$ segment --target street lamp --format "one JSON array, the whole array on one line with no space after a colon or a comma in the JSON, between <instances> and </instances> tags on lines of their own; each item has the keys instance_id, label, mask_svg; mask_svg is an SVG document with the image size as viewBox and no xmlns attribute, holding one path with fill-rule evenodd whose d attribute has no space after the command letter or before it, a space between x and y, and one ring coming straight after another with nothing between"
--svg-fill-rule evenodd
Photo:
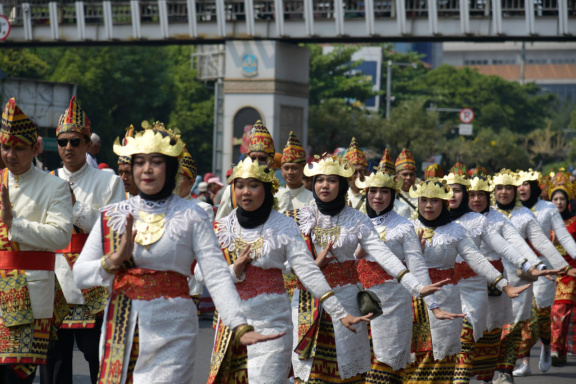
<instances>
[{"instance_id":1,"label":"street lamp","mask_svg":"<svg viewBox=\"0 0 576 384\"><path fill-rule=\"evenodd\" d=\"M394 62L390 60L387 63L387 74L386 97L386 119L389 120L390 116L390 109L392 97L391 94L391 88L392 68L393 65L398 66L410 66L416 69L418 64L414 63L408 63Z\"/></svg>"}]
</instances>

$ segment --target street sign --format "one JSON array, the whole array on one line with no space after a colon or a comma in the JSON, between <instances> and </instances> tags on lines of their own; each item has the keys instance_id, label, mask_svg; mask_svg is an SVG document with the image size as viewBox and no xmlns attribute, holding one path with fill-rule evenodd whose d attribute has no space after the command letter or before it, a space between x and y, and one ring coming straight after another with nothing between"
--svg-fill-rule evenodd
<instances>
[{"instance_id":1,"label":"street sign","mask_svg":"<svg viewBox=\"0 0 576 384\"><path fill-rule=\"evenodd\" d=\"M472 109L468 108L463 108L465 109L460 110L459 115L460 121L465 124L468 124L472 122L474 118L474 113Z\"/></svg>"},{"instance_id":2,"label":"street sign","mask_svg":"<svg viewBox=\"0 0 576 384\"><path fill-rule=\"evenodd\" d=\"M11 27L9 20L5 15L0 15L0 41L2 41L6 39L10 33Z\"/></svg>"},{"instance_id":3,"label":"street sign","mask_svg":"<svg viewBox=\"0 0 576 384\"><path fill-rule=\"evenodd\" d=\"M459 127L459 135L464 135L469 136L467 135L472 135L473 131L473 125L471 124L460 124Z\"/></svg>"}]
</instances>

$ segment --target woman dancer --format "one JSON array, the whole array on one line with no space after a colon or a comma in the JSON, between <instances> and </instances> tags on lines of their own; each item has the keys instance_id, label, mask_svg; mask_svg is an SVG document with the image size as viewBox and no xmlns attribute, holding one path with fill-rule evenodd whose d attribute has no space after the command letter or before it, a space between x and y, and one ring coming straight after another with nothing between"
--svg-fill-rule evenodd
<instances>
[{"instance_id":1,"label":"woman dancer","mask_svg":"<svg viewBox=\"0 0 576 384\"><path fill-rule=\"evenodd\" d=\"M503 267L500 258L501 254L512 263L520 268L526 263L525 268L530 270L531 276L538 276L546 273L535 269L501 236L482 214L472 211L469 206L469 197L467 189L471 184L467 177L469 169L463 164L458 162L450 169L450 173L444 178L454 194L449 201L450 215L451 220L463 226L468 233L469 237L499 272L503 273ZM472 372L475 359L475 344L482 336L488 326L489 298L486 280L474 272L462 258L458 255L455 266L456 275L460 277L458 284L464 313L466 313L461 336L462 350L456 357L455 384L468 383L473 374ZM497 295L493 288L489 291L493 295ZM483 360L487 357L480 354L479 359ZM482 348L477 351L482 353Z\"/></svg>"},{"instance_id":2,"label":"woman dancer","mask_svg":"<svg viewBox=\"0 0 576 384\"><path fill-rule=\"evenodd\" d=\"M316 262L345 309L351 314L358 315L359 311L356 299L359 283L354 253L359 245L408 290L414 297L431 293L438 287L425 288L418 281L382 242L369 219L365 214L346 206L347 179L353 175L355 169L344 159L329 156L325 156L309 164L303 173L313 178L315 204L300 209L297 215L301 233L311 239L312 249L316 255ZM349 383L363 383L361 374L370 368L371 356L366 324L361 323L356 326L358 333L352 334L340 324L333 321L325 311L316 311L308 298L307 293L300 284L295 291L292 303L294 324L298 324L294 333L294 343L296 350L292 358L295 382L324 383L340 382Z\"/></svg>"},{"instance_id":3,"label":"woman dancer","mask_svg":"<svg viewBox=\"0 0 576 384\"><path fill-rule=\"evenodd\" d=\"M412 302L410 294L396 281L369 255L365 255L358 263L358 274L363 287L376 293L381 300L384 314L370 322L371 336L373 352L371 368L365 375L366 383L402 384L404 377L404 369L411 359L412 322L406 321L412 317ZM431 285L426 265L423 259L420 242L410 221L393 211L396 191L401 187L402 179L395 181L394 176L383 172L385 169L381 162L381 167L377 171L366 178L364 182L356 180L356 185L366 193L366 211L382 240L422 283ZM441 311L432 295L423 298L437 319L453 319L464 314L457 315ZM437 286L449 283L449 279L436 283Z\"/></svg>"},{"instance_id":4,"label":"woman dancer","mask_svg":"<svg viewBox=\"0 0 576 384\"><path fill-rule=\"evenodd\" d=\"M230 265L230 271L241 299L241 305L248 318L248 324L253 325L257 331L263 334L286 333L282 338L247 347L247 379L249 383L283 384L288 381L292 349L292 328L291 309L282 274L287 263L307 289L314 294L333 319L348 328L344 331L352 335L355 331L354 325L361 321L368 321L369 316L355 317L347 314L312 258L295 222L286 216L273 210L274 196L279 184L274 172L257 161L246 158L235 167L228 181L234 183L235 199L238 206L231 214L216 222L216 233L225 256ZM222 363L229 349L224 330L220 323L215 343L209 382L238 382L246 379L238 368L233 369L232 377L225 378L228 368ZM238 356L232 356L231 366L240 367L244 364Z\"/></svg>"},{"instance_id":5,"label":"woman dancer","mask_svg":"<svg viewBox=\"0 0 576 384\"><path fill-rule=\"evenodd\" d=\"M128 139L124 147L115 142L114 151L121 156L131 156L134 179L140 192L138 196L106 207L96 226L102 229L92 231L74 268L75 284L81 288L105 286L111 290L101 342L101 363L99 376L101 381L144 383L189 383L193 377L198 325L196 309L189 293L187 278L191 273L191 266L196 259L204 274L208 288L225 321L235 332L235 339L245 345L276 338L283 335L259 335L248 325L237 294L207 216L195 203L182 199L174 194L183 144L180 139L160 123Z\"/></svg>"},{"instance_id":6,"label":"woman dancer","mask_svg":"<svg viewBox=\"0 0 576 384\"><path fill-rule=\"evenodd\" d=\"M555 299L551 312L552 319L551 334L551 344L552 348L551 357L553 366L559 366L564 365L567 361L567 337L571 318L576 311L576 279L569 276L558 276ZM559 172L552 179L552 185L549 192L549 198L556 206L564 222L568 232L572 237L576 238L576 218L569 210L568 203L574 196L573 185L569 181L568 175L563 172ZM558 241L556 232L553 232L553 241L560 253L572 268L576 267L576 263L570 256Z\"/></svg>"},{"instance_id":7,"label":"woman dancer","mask_svg":"<svg viewBox=\"0 0 576 384\"><path fill-rule=\"evenodd\" d=\"M452 283L446 285L435 295L439 300L439 306L453 313L461 312L460 292L457 285L458 279L454 267L456 258L459 254L474 271L510 297L515 297L529 286L515 288L508 285L507 281L485 258L466 234L466 230L460 225L451 221L447 206L447 202L453 195L439 179L431 179L414 186L410 191L410 196L419 198L419 210L418 219L414 219L414 225L417 231L425 241L424 258L428 267L430 277L432 281L450 278ZM442 383L452 383L454 375L455 355L461 351L460 335L462 330L462 320L458 318L447 321L439 321L429 313L432 344L432 349L418 362L418 366L409 379L409 383L425 382Z\"/></svg>"},{"instance_id":8,"label":"woman dancer","mask_svg":"<svg viewBox=\"0 0 576 384\"><path fill-rule=\"evenodd\" d=\"M494 192L497 210L509 219L523 238L533 247L545 257L553 268L566 268L568 265L554 247L548 238L542 231L533 214L529 209L522 206L517 199L517 187L522 183L518 180L518 175L508 170L504 169L493 177ZM511 376L519 353L522 328L530 318L531 311L534 294L531 287L520 295L518 299L512 301L513 323L508 324L503 328L500 355L497 367L501 374L498 380L499 384L513 383ZM523 284L523 280L516 274L516 267L503 259L503 264L513 285Z\"/></svg>"}]
</instances>

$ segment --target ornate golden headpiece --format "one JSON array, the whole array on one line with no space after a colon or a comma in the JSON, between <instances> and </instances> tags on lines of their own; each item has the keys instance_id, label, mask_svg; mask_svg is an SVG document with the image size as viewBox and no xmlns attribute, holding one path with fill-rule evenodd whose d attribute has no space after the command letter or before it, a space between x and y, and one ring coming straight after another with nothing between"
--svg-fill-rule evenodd
<instances>
[{"instance_id":1,"label":"ornate golden headpiece","mask_svg":"<svg viewBox=\"0 0 576 384\"><path fill-rule=\"evenodd\" d=\"M574 184L569 181L570 174L562 171L556 174L552 173L550 174L551 178L549 183L550 188L548 193L550 200L554 193L559 190L563 190L567 195L569 200L574 197Z\"/></svg>"},{"instance_id":2,"label":"ornate golden headpiece","mask_svg":"<svg viewBox=\"0 0 576 384\"><path fill-rule=\"evenodd\" d=\"M494 190L494 186L491 182L491 178L488 176L489 177L480 176L476 176L471 179L470 180L470 186L468 187L468 191L480 191L491 192Z\"/></svg>"},{"instance_id":3,"label":"ornate golden headpiece","mask_svg":"<svg viewBox=\"0 0 576 384\"><path fill-rule=\"evenodd\" d=\"M517 174L508 169L503 169L495 175L492 180L492 185L496 186L497 185L507 185L518 186L522 184L519 180Z\"/></svg>"},{"instance_id":4,"label":"ornate golden headpiece","mask_svg":"<svg viewBox=\"0 0 576 384\"><path fill-rule=\"evenodd\" d=\"M383 173L379 168L375 167L376 171L367 177L366 177L364 182L360 181L360 178L355 180L356 186L361 189L366 189L372 187L385 187L393 189L399 191L403 183L403 179L401 177L397 182L394 176L387 173Z\"/></svg>"},{"instance_id":5,"label":"ornate golden headpiece","mask_svg":"<svg viewBox=\"0 0 576 384\"><path fill-rule=\"evenodd\" d=\"M519 185L523 184L524 182L531 181L537 181L541 182L542 176L540 172L534 171L531 169L527 170L529 171L517 171Z\"/></svg>"},{"instance_id":6,"label":"ornate golden headpiece","mask_svg":"<svg viewBox=\"0 0 576 384\"><path fill-rule=\"evenodd\" d=\"M147 125L144 131L136 133L135 137L125 137L125 145L121 145L118 137L115 141L113 148L114 152L120 156L131 156L135 154L145 154L158 153L172 157L178 157L183 154L184 144L179 135L172 131L165 128L163 123L157 122L152 126ZM175 144L170 144L172 140Z\"/></svg>"},{"instance_id":7,"label":"ornate golden headpiece","mask_svg":"<svg viewBox=\"0 0 576 384\"><path fill-rule=\"evenodd\" d=\"M468 179L468 169L462 162L456 162L450 170L448 175L447 175L442 179L446 180L447 184L460 184L465 186L469 186L470 182Z\"/></svg>"},{"instance_id":8,"label":"ornate golden headpiece","mask_svg":"<svg viewBox=\"0 0 576 384\"><path fill-rule=\"evenodd\" d=\"M437 178L431 178L427 180L414 185L409 191L410 197L417 198L421 197L432 198L437 198L445 200L449 200L453 195L453 191L446 185L444 180Z\"/></svg>"},{"instance_id":9,"label":"ornate golden headpiece","mask_svg":"<svg viewBox=\"0 0 576 384\"><path fill-rule=\"evenodd\" d=\"M336 175L348 178L352 176L355 171L354 167L344 158L330 155L325 153L322 157L316 155L314 156L315 160L307 164L304 170L304 174L309 177L313 177L319 175Z\"/></svg>"},{"instance_id":10,"label":"ornate golden headpiece","mask_svg":"<svg viewBox=\"0 0 576 384\"><path fill-rule=\"evenodd\" d=\"M261 165L257 160L253 160L249 157L247 157L233 168L233 173L228 179L228 183L229 183L238 178L245 178L243 179L253 178L261 181L265 183L272 183L272 193L274 194L278 191L279 185L279 180L277 179L274 171L265 165Z\"/></svg>"}]
</instances>

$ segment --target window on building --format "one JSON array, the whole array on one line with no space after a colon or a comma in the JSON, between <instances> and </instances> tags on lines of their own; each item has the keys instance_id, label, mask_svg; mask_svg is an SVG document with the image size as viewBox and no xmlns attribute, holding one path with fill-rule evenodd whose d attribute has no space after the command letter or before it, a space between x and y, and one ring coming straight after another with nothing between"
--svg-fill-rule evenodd
<instances>
[{"instance_id":1,"label":"window on building","mask_svg":"<svg viewBox=\"0 0 576 384\"><path fill-rule=\"evenodd\" d=\"M516 60L514 59L496 59L492 60L492 62L493 65L512 65L516 64Z\"/></svg>"},{"instance_id":2,"label":"window on building","mask_svg":"<svg viewBox=\"0 0 576 384\"><path fill-rule=\"evenodd\" d=\"M465 59L464 61L464 65L470 65L468 66L477 65L488 65L489 63L489 61L488 60L478 59Z\"/></svg>"}]
</instances>

